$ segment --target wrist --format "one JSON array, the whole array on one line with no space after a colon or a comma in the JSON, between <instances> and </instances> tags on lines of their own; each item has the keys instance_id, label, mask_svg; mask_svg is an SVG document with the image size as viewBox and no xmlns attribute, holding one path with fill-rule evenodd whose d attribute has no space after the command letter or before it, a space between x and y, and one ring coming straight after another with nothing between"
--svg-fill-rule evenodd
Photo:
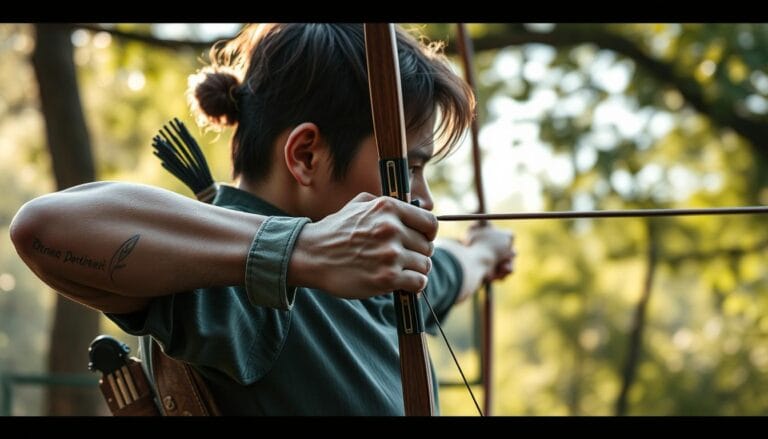
<instances>
[{"instance_id":1,"label":"wrist","mask_svg":"<svg viewBox=\"0 0 768 439\"><path fill-rule=\"evenodd\" d=\"M313 258L311 254L311 249L318 246L318 241L317 224L311 222L304 225L297 238L291 255L288 263L287 276L287 280L288 284L296 287L303 287L320 288L313 275L320 271L317 266L317 262L319 258Z\"/></svg>"},{"instance_id":2,"label":"wrist","mask_svg":"<svg viewBox=\"0 0 768 439\"><path fill-rule=\"evenodd\" d=\"M484 273L483 278L487 278L493 273L495 265L495 256L491 247L478 242L466 246L467 248L475 260L478 266L482 267L482 272Z\"/></svg>"}]
</instances>

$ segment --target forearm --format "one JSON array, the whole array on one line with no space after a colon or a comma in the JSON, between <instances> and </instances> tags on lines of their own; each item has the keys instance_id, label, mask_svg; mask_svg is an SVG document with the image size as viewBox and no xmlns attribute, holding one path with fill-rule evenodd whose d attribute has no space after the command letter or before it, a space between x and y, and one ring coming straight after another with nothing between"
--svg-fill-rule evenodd
<instances>
[{"instance_id":1,"label":"forearm","mask_svg":"<svg viewBox=\"0 0 768 439\"><path fill-rule=\"evenodd\" d=\"M130 297L158 296L213 285L235 285L243 283L245 262L251 242L264 217L207 205L167 191L143 185L120 183L94 183L41 197L26 204L15 217L11 226L12 239L21 258L48 284L71 294L81 290Z\"/></svg>"},{"instance_id":2,"label":"forearm","mask_svg":"<svg viewBox=\"0 0 768 439\"><path fill-rule=\"evenodd\" d=\"M294 248L286 240L284 252L252 246L254 238L268 217L229 210L201 203L167 191L143 185L120 183L92 183L38 198L28 203L18 212L11 225L11 237L20 256L40 278L61 293L81 303L106 312L129 312L142 309L150 298L210 286L241 285L245 283L247 259L257 268L269 267L278 262L285 278L281 285L319 288L344 298L363 298L398 289L418 291L424 288L437 227L434 216L420 208L390 198L361 193L339 211L298 230ZM271 230L272 241L286 230ZM249 258L249 252L256 252L257 258ZM279 259L261 261L258 257Z\"/></svg>"},{"instance_id":3,"label":"forearm","mask_svg":"<svg viewBox=\"0 0 768 439\"><path fill-rule=\"evenodd\" d=\"M472 295L479 287L493 267L493 254L487 247L476 245L465 245L457 241L451 240L439 240L436 245L452 254L459 262L463 271L463 280L461 289L456 302L458 303Z\"/></svg>"}]
</instances>

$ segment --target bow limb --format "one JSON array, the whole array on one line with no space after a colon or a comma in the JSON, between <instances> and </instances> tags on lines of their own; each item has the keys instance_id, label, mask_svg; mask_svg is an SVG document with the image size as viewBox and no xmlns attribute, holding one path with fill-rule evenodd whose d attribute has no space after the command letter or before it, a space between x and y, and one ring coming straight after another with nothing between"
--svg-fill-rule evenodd
<instances>
[{"instance_id":1,"label":"bow limb","mask_svg":"<svg viewBox=\"0 0 768 439\"><path fill-rule=\"evenodd\" d=\"M410 196L406 138L398 58L394 25L390 23L366 23L364 27L369 86L374 129L378 152L383 194L409 202ZM429 416L434 414L434 400L431 371L425 337L423 320L418 294L397 290L393 294L396 314L405 415Z\"/></svg>"},{"instance_id":2,"label":"bow limb","mask_svg":"<svg viewBox=\"0 0 768 439\"><path fill-rule=\"evenodd\" d=\"M484 282L485 300L483 304L482 333L481 366L482 380L484 393L483 404L483 411L486 416L491 415L492 399L492 389L493 339L492 335L493 311L493 291L491 282ZM482 214L487 212L482 178L481 155L479 144L479 130L477 116L477 107L475 107L476 114L471 123L471 142L476 194L478 202L477 213ZM477 97L478 96L472 67L473 51L473 45L464 23L457 23L457 47L462 60L466 81ZM483 219L478 222L483 226L488 222Z\"/></svg>"}]
</instances>

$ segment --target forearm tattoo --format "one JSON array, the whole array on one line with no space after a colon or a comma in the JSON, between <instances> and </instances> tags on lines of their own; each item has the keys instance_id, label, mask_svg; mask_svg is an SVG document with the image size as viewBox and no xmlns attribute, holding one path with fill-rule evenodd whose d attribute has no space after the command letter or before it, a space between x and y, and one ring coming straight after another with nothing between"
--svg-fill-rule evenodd
<instances>
[{"instance_id":1,"label":"forearm tattoo","mask_svg":"<svg viewBox=\"0 0 768 439\"><path fill-rule=\"evenodd\" d=\"M113 277L116 270L123 268L127 265L123 261L128 257L135 247L139 240L140 236L141 235L137 234L127 240L117 249L112 258L109 265L109 271L110 280L114 281Z\"/></svg>"},{"instance_id":2,"label":"forearm tattoo","mask_svg":"<svg viewBox=\"0 0 768 439\"><path fill-rule=\"evenodd\" d=\"M35 237L32 244L34 250L39 253L53 258L58 260L65 264L75 264L92 270L103 271L109 275L111 281L114 282L114 272L126 266L125 261L135 247L141 235L137 234L131 237L123 243L120 246L115 252L108 264L105 258L98 259L85 255L80 255L70 250L62 250L45 245L39 238Z\"/></svg>"}]
</instances>

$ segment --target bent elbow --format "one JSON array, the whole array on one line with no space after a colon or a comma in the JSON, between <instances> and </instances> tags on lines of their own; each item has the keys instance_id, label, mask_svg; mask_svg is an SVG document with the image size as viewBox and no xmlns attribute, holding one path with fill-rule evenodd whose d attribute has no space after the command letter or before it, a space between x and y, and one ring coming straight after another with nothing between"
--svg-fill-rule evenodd
<instances>
[{"instance_id":1,"label":"bent elbow","mask_svg":"<svg viewBox=\"0 0 768 439\"><path fill-rule=\"evenodd\" d=\"M15 215L11 222L9 231L11 240L18 254L26 261L31 253L35 241L44 231L46 225L50 225L50 212L51 208L50 203L46 202L45 196L30 201L24 204Z\"/></svg>"}]
</instances>

